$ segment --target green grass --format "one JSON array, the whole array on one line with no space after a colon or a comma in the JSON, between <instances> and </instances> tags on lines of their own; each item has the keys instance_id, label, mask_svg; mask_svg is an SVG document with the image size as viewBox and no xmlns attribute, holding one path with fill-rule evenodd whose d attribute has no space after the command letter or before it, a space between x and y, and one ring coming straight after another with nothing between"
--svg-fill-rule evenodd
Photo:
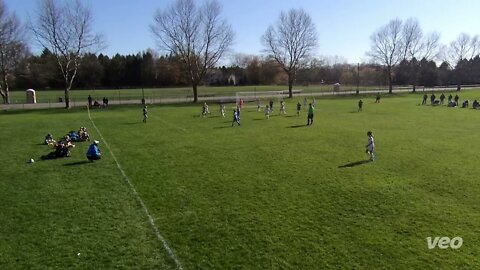
<instances>
[{"instance_id":1,"label":"green grass","mask_svg":"<svg viewBox=\"0 0 480 270\"><path fill-rule=\"evenodd\" d=\"M300 117L293 116L296 98L287 102L288 117L273 115L269 121L255 108L246 107L242 112L242 126L231 128L231 109L228 105L227 118L218 117L218 105L210 104L211 117L200 118L200 105L149 106L149 122L141 124L141 107L127 106L92 111L92 118L151 213L162 234L185 269L329 269L474 269L480 267L479 251L480 195L478 156L480 112L472 109L420 106L421 95L404 94L382 99L382 104L374 104L372 97L365 97L363 112L357 113L357 97L318 99L314 125L306 128L305 110ZM105 157L96 163L84 163L88 143L78 143L70 158L42 161L38 158L52 150L39 144L47 132L58 136L84 125L95 139L101 138L90 122L86 110L14 111L2 113L0 122L2 175L0 183L0 269L45 268L107 269L118 268L157 269L176 267L157 238L102 139L100 145ZM462 237L464 242L460 249L428 249L426 238L435 236ZM344 167L367 159L364 149L368 129L374 132L378 156L376 162ZM460 92L461 100L479 98L480 91ZM33 164L25 163L31 156L38 161Z\"/></svg>"}]
</instances>

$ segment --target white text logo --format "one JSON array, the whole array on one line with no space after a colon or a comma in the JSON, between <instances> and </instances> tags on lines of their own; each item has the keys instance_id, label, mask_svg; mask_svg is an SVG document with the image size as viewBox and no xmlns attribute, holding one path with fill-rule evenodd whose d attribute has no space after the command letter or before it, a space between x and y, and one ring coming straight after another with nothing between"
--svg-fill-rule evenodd
<instances>
[{"instance_id":1,"label":"white text logo","mask_svg":"<svg viewBox=\"0 0 480 270\"><path fill-rule=\"evenodd\" d=\"M457 249L461 247L463 243L463 239L462 238L457 236L452 239L448 237L436 237L432 239L432 237L427 237L427 243L428 249L433 249L437 246L441 249L446 249L448 248Z\"/></svg>"}]
</instances>

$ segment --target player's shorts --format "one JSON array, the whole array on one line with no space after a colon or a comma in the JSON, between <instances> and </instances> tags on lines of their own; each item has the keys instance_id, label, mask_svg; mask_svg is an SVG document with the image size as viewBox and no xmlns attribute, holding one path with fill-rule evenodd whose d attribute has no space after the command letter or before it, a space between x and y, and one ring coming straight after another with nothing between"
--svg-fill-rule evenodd
<instances>
[{"instance_id":1,"label":"player's shorts","mask_svg":"<svg viewBox=\"0 0 480 270\"><path fill-rule=\"evenodd\" d=\"M312 114L308 114L308 119L313 119L314 115Z\"/></svg>"}]
</instances>

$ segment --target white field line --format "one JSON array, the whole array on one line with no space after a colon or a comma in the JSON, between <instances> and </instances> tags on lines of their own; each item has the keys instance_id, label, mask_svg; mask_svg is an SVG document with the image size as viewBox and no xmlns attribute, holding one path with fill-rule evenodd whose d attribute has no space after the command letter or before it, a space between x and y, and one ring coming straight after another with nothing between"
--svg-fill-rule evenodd
<instances>
[{"instance_id":1,"label":"white field line","mask_svg":"<svg viewBox=\"0 0 480 270\"><path fill-rule=\"evenodd\" d=\"M150 224L156 235L157 239L161 242L168 254L171 259L175 262L177 269L183 270L182 266L180 262L177 258L165 239L161 234L155 222L143 200L137 191L130 179L126 174L119 163L111 149L101 133L95 124L91 116L89 108L87 106L88 116L93 126L97 132L110 153L123 177L129 186L136 199L140 204L142 208L147 216Z\"/></svg>"}]
</instances>

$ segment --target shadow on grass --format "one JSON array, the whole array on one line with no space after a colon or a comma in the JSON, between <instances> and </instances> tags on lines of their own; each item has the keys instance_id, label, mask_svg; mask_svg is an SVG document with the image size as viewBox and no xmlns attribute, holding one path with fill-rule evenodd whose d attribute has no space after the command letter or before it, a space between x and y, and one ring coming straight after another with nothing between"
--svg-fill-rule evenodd
<instances>
[{"instance_id":1,"label":"shadow on grass","mask_svg":"<svg viewBox=\"0 0 480 270\"><path fill-rule=\"evenodd\" d=\"M224 126L214 127L214 129L218 129L229 128L234 127L232 126L228 125L230 126Z\"/></svg>"},{"instance_id":2,"label":"shadow on grass","mask_svg":"<svg viewBox=\"0 0 480 270\"><path fill-rule=\"evenodd\" d=\"M73 166L80 165L84 164L91 163L90 161L86 160L82 161L80 161L68 163L63 164L63 166Z\"/></svg>"},{"instance_id":3,"label":"shadow on grass","mask_svg":"<svg viewBox=\"0 0 480 270\"><path fill-rule=\"evenodd\" d=\"M360 161L353 162L337 167L340 168L346 168L353 167L368 163L371 161L369 160L362 160Z\"/></svg>"},{"instance_id":4,"label":"shadow on grass","mask_svg":"<svg viewBox=\"0 0 480 270\"><path fill-rule=\"evenodd\" d=\"M124 125L135 125L144 123L140 121L139 121L137 122L126 122L122 124Z\"/></svg>"},{"instance_id":5,"label":"shadow on grass","mask_svg":"<svg viewBox=\"0 0 480 270\"><path fill-rule=\"evenodd\" d=\"M286 128L296 128L305 127L309 126L305 124L303 125L297 125L289 126Z\"/></svg>"},{"instance_id":6,"label":"shadow on grass","mask_svg":"<svg viewBox=\"0 0 480 270\"><path fill-rule=\"evenodd\" d=\"M265 120L265 118L255 118L252 120L257 121Z\"/></svg>"},{"instance_id":7,"label":"shadow on grass","mask_svg":"<svg viewBox=\"0 0 480 270\"><path fill-rule=\"evenodd\" d=\"M294 115L288 115L284 117L286 117L290 118L291 117L298 117L296 114Z\"/></svg>"}]
</instances>

